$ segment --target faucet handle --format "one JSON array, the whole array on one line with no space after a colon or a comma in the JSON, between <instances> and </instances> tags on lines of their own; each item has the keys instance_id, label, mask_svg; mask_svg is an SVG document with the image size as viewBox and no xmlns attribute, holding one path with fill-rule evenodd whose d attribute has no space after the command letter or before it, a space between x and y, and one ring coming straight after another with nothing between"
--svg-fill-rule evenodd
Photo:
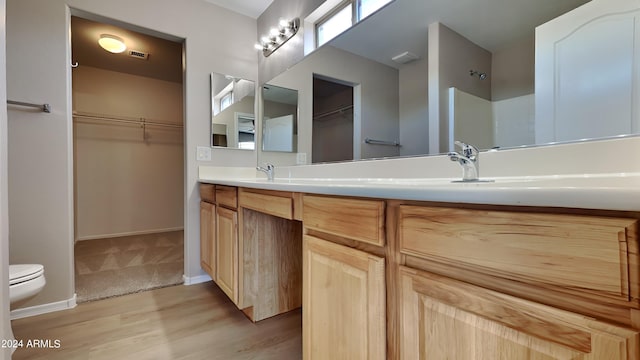
<instances>
[{"instance_id":1,"label":"faucet handle","mask_svg":"<svg viewBox=\"0 0 640 360\"><path fill-rule=\"evenodd\" d=\"M257 166L256 169L262 171L271 171L276 167L272 164L270 163L266 163L263 165L265 165L264 167L260 166Z\"/></svg>"},{"instance_id":2,"label":"faucet handle","mask_svg":"<svg viewBox=\"0 0 640 360\"><path fill-rule=\"evenodd\" d=\"M266 173L267 177L269 181L273 181L274 177L275 170L275 166L273 164L269 163L265 163L265 167L257 166L256 169L265 173Z\"/></svg>"},{"instance_id":3,"label":"faucet handle","mask_svg":"<svg viewBox=\"0 0 640 360\"><path fill-rule=\"evenodd\" d=\"M463 155L470 159L474 158L478 155L479 151L475 146L459 141L456 140L454 143L462 149Z\"/></svg>"}]
</instances>

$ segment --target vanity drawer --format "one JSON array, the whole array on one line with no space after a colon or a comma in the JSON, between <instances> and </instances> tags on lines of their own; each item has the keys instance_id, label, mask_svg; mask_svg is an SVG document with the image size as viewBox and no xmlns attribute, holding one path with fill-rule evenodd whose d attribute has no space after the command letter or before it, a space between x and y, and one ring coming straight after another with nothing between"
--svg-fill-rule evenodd
<instances>
[{"instance_id":1,"label":"vanity drawer","mask_svg":"<svg viewBox=\"0 0 640 360\"><path fill-rule=\"evenodd\" d=\"M199 191L202 202L203 201L210 203L215 203L215 185L211 184L207 184L201 183L199 185Z\"/></svg>"},{"instance_id":2,"label":"vanity drawer","mask_svg":"<svg viewBox=\"0 0 640 360\"><path fill-rule=\"evenodd\" d=\"M215 195L218 205L225 206L229 208L236 209L237 207L237 187L228 186L216 185L215 191Z\"/></svg>"},{"instance_id":3,"label":"vanity drawer","mask_svg":"<svg viewBox=\"0 0 640 360\"><path fill-rule=\"evenodd\" d=\"M251 209L259 212L287 219L292 220L293 218L293 199L290 193L271 192L251 191L241 188L239 189L239 206L245 208Z\"/></svg>"},{"instance_id":4,"label":"vanity drawer","mask_svg":"<svg viewBox=\"0 0 640 360\"><path fill-rule=\"evenodd\" d=\"M546 288L554 288L573 292L595 294L621 302L638 301L637 219L560 214L549 214L410 206L401 206L399 213L399 243L402 254L447 264L496 277Z\"/></svg>"},{"instance_id":5,"label":"vanity drawer","mask_svg":"<svg viewBox=\"0 0 640 360\"><path fill-rule=\"evenodd\" d=\"M379 246L385 246L385 202L380 200L371 200L305 195L303 201L303 221L306 228L312 229Z\"/></svg>"}]
</instances>

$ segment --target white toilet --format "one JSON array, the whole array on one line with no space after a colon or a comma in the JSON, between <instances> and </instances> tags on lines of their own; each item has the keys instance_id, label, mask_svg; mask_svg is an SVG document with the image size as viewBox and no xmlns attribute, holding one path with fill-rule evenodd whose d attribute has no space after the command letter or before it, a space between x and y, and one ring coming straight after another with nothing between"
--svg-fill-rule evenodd
<instances>
[{"instance_id":1,"label":"white toilet","mask_svg":"<svg viewBox=\"0 0 640 360\"><path fill-rule=\"evenodd\" d=\"M10 296L10 304L13 305L28 299L38 294L46 284L43 265L37 264L18 264L9 266L10 280L9 284L10 288L9 294Z\"/></svg>"}]
</instances>

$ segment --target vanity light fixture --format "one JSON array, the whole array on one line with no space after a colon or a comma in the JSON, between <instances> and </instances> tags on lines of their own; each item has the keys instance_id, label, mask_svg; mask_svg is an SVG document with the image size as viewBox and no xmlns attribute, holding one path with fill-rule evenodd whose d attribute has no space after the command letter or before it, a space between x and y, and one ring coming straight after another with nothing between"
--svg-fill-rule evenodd
<instances>
[{"instance_id":1,"label":"vanity light fixture","mask_svg":"<svg viewBox=\"0 0 640 360\"><path fill-rule=\"evenodd\" d=\"M255 48L262 51L265 57L269 56L296 34L300 27L300 18L296 18L290 21L284 20L280 20L278 26L271 29L268 35L262 36L260 42L255 44Z\"/></svg>"},{"instance_id":2,"label":"vanity light fixture","mask_svg":"<svg viewBox=\"0 0 640 360\"><path fill-rule=\"evenodd\" d=\"M122 38L114 35L106 34L101 34L98 42L101 47L107 51L114 53L121 53L126 50L126 46Z\"/></svg>"}]
</instances>

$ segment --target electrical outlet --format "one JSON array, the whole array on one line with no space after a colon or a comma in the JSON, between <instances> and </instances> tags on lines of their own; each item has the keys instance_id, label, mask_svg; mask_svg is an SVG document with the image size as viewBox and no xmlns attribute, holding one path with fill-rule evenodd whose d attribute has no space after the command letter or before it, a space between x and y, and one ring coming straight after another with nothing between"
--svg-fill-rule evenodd
<instances>
[{"instance_id":1,"label":"electrical outlet","mask_svg":"<svg viewBox=\"0 0 640 360\"><path fill-rule=\"evenodd\" d=\"M211 161L211 149L210 147L202 146L198 146L197 149L197 153L196 160L199 161Z\"/></svg>"},{"instance_id":2,"label":"electrical outlet","mask_svg":"<svg viewBox=\"0 0 640 360\"><path fill-rule=\"evenodd\" d=\"M296 164L299 165L303 165L307 163L307 154L305 153L297 153L296 160Z\"/></svg>"}]
</instances>

